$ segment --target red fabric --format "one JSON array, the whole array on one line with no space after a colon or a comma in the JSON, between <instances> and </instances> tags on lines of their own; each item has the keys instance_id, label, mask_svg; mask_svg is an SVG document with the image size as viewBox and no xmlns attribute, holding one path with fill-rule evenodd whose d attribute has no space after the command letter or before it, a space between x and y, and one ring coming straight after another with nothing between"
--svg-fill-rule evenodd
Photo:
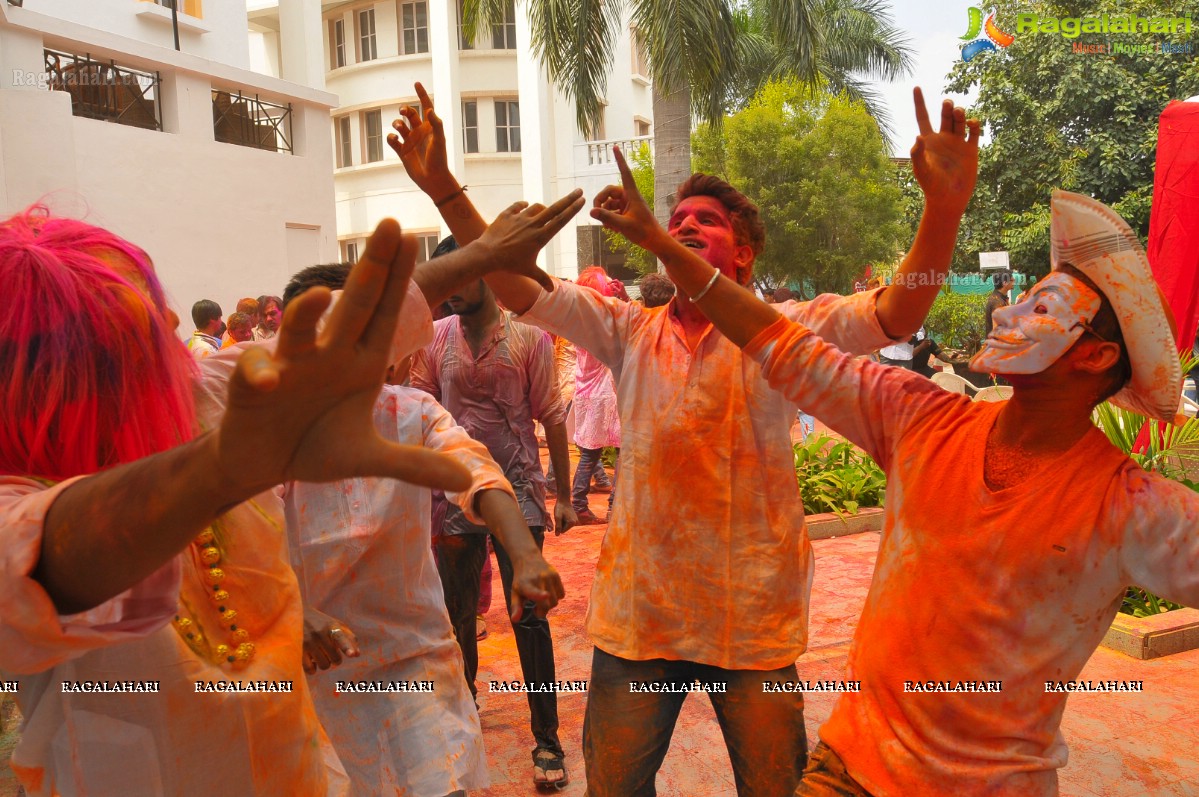
<instances>
[{"instance_id":1,"label":"red fabric","mask_svg":"<svg viewBox=\"0 0 1199 797\"><path fill-rule=\"evenodd\" d=\"M1155 179L1147 252L1154 274L1166 297L1177 323L1177 345L1180 350L1191 348L1199 321L1199 202L1195 201L1199 193L1199 102L1175 102L1167 106L1160 117Z\"/></svg>"}]
</instances>

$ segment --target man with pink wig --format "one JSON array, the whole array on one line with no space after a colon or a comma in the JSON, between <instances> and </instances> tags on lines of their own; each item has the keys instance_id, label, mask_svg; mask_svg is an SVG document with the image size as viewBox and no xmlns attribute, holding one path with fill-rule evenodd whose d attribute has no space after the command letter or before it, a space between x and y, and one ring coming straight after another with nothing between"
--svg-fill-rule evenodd
<instances>
[{"instance_id":1,"label":"man with pink wig","mask_svg":"<svg viewBox=\"0 0 1199 797\"><path fill-rule=\"evenodd\" d=\"M328 289L310 290L289 307L276 340L268 346L237 347L195 363L173 332L177 324L146 253L103 229L33 209L0 223L0 275L12 300L0 320L0 402L0 620L0 669L15 681L25 727L10 764L30 797L64 794L207 795L215 791L256 795L345 794L345 775L320 731L301 666L301 602L285 546L278 484L291 480L319 482L359 476L391 477L449 490L466 489L471 479L463 467L435 453L386 441L376 431L371 415L399 325L409 348L418 347L432 330L424 294L437 302L456 285L486 273L497 250L528 258L579 208L559 203L557 211L508 214L503 246L481 246L423 272L410 287L417 243L389 219L379 225L323 330L316 323L331 300Z\"/></svg>"}]
</instances>

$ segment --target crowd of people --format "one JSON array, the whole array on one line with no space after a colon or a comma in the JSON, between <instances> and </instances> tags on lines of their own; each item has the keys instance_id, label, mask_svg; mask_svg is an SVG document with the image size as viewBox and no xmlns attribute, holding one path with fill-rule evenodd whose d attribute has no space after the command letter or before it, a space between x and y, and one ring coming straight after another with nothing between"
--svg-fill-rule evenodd
<instances>
[{"instance_id":1,"label":"crowd of people","mask_svg":"<svg viewBox=\"0 0 1199 797\"><path fill-rule=\"evenodd\" d=\"M740 795L1054 795L1067 752L1059 730L1067 695L1044 686L1077 678L1131 582L1192 605L1199 599L1199 495L1136 467L1091 426L1090 410L1106 397L1157 418L1172 419L1182 387L1168 319L1137 238L1113 211L1081 195L1054 194L1051 273L1016 304L994 309L994 328L971 367L1006 376L1012 400L981 405L858 355L915 341L950 261L977 170L979 125L946 100L935 130L918 89L913 170L926 200L919 228L892 284L854 294L766 304L746 289L766 236L757 208L723 179L695 173L680 186L665 229L655 220L616 149L622 181L595 196L591 217L657 256L667 273L644 278L639 302L597 268L567 283L537 269L537 254L585 204L577 189L549 206L516 203L487 224L447 165L443 124L420 85L421 108L405 108L388 142L453 234L418 268L415 243L392 219L379 223L357 264L305 268L276 296L242 300L226 325L215 301L197 301L186 347L148 254L105 230L34 207L0 223L0 278L15 289L0 331L6 412L0 423L0 669L13 680L25 723L10 765L29 795L461 795L487 787L487 758L476 705L477 618L484 563L494 549L528 697L533 783L559 789L570 779L558 726L554 638L547 616L569 587L543 554L544 537L596 519L585 500L605 448L618 454L585 629L593 649L582 743L587 791L593 797L651 796L683 702L695 690L712 700ZM872 455L889 475L880 558L834 709L810 753L796 659L804 652L814 564L795 477L790 432L799 404ZM542 471L535 424L543 426L554 478ZM581 452L572 480L567 440ZM1030 615L1028 601L1057 610Z\"/></svg>"}]
</instances>

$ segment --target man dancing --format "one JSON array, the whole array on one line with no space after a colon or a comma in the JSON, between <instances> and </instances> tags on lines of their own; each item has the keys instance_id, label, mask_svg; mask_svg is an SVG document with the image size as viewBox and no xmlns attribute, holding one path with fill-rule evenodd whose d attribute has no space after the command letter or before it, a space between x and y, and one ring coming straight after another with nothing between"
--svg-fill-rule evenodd
<instances>
[{"instance_id":1,"label":"man dancing","mask_svg":"<svg viewBox=\"0 0 1199 797\"><path fill-rule=\"evenodd\" d=\"M1110 443L1091 421L1093 407L1106 400L1166 422L1174 418L1182 385L1170 319L1136 235L1114 211L1089 197L1054 192L1050 235L1053 272L1032 288L1023 302L995 310L993 331L971 363L973 370L1003 374L1015 389L1010 401L981 404L942 390L918 375L852 358L734 284L659 228L622 163L623 187L609 189L592 215L661 257L673 279L733 342L759 362L769 383L802 401L834 430L861 446L887 471L886 519L874 577L849 655L848 677L861 682L861 692L842 694L821 733L796 797L884 797L910 795L1053 797L1068 753L1059 728L1069 692L1118 611L1127 585L1134 583L1191 606L1199 600L1199 496L1183 485L1142 469Z\"/></svg>"}]
</instances>

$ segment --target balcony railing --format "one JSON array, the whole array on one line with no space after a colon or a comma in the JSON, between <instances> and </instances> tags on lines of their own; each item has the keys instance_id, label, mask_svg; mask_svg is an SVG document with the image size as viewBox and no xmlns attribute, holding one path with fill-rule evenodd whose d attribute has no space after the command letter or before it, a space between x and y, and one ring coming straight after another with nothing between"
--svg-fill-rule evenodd
<instances>
[{"instance_id":1,"label":"balcony railing","mask_svg":"<svg viewBox=\"0 0 1199 797\"><path fill-rule=\"evenodd\" d=\"M86 55L80 55L44 49L47 87L52 90L65 91L71 95L73 115L83 117L114 122L146 129L162 130L161 106L158 100L161 81L159 73L146 72L119 65L112 61L97 61Z\"/></svg>"},{"instance_id":2,"label":"balcony railing","mask_svg":"<svg viewBox=\"0 0 1199 797\"><path fill-rule=\"evenodd\" d=\"M214 89L212 93L212 103L214 135L216 141L276 152L292 153L291 119L292 109L290 104L283 106L260 99L257 95L251 96Z\"/></svg>"},{"instance_id":3,"label":"balcony railing","mask_svg":"<svg viewBox=\"0 0 1199 797\"><path fill-rule=\"evenodd\" d=\"M619 146L627 158L643 144L649 144L652 152L653 136L642 136L625 139L592 141L576 144L576 166L583 167L610 167L615 170L615 160L612 152L613 146Z\"/></svg>"}]
</instances>

